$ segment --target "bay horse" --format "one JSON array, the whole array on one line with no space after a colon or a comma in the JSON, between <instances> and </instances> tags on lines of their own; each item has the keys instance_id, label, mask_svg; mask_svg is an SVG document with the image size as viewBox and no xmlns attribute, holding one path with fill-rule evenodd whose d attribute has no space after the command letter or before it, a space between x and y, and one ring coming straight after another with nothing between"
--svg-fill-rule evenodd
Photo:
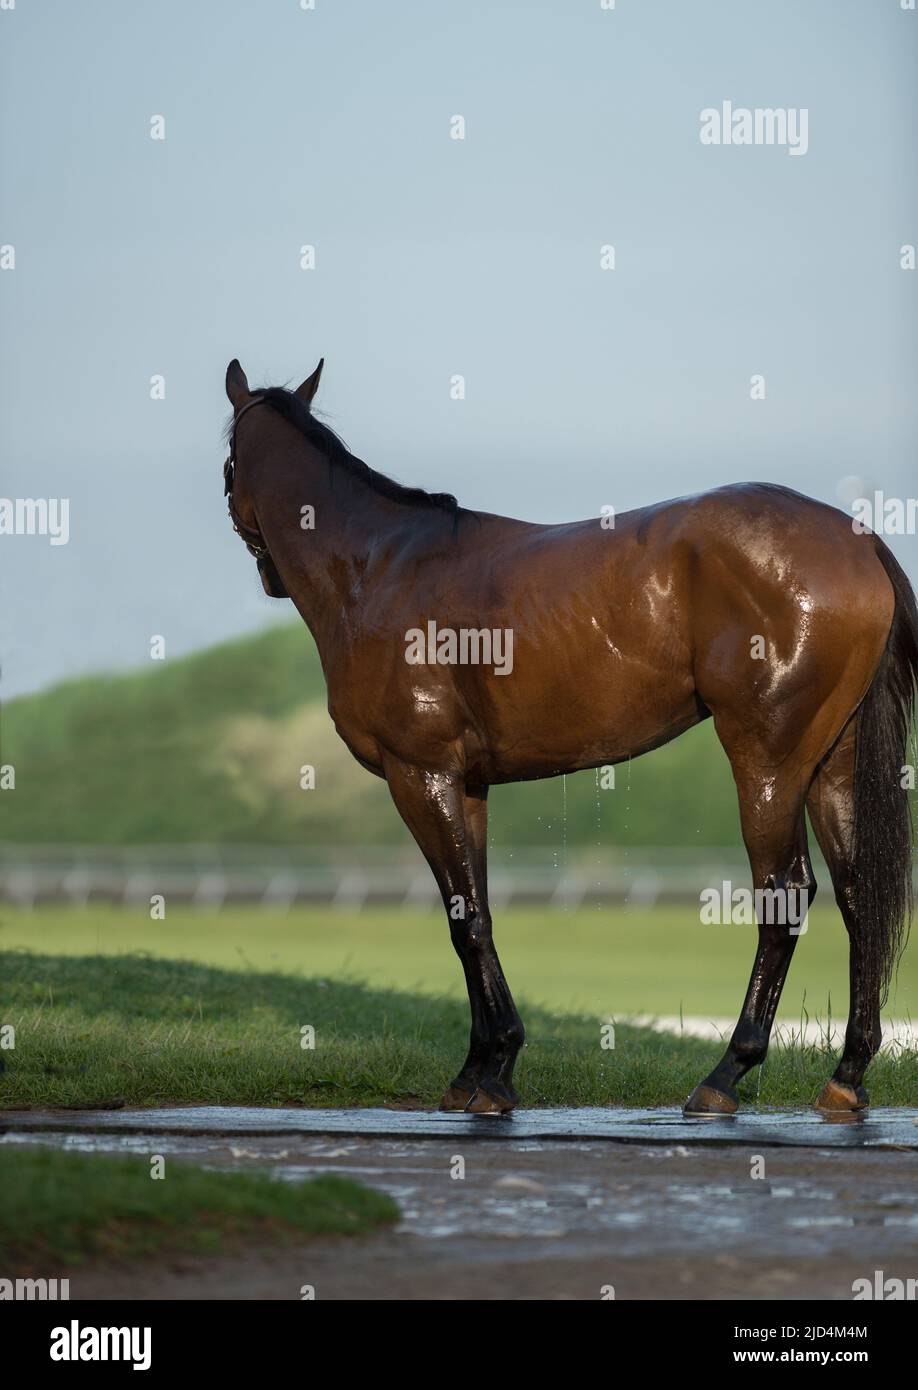
<instances>
[{"instance_id":1,"label":"bay horse","mask_svg":"<svg viewBox=\"0 0 918 1390\"><path fill-rule=\"evenodd\" d=\"M441 1108L494 1115L517 1105L512 1071L525 1034L493 942L485 866L488 787L615 764L656 749L710 716L732 767L757 906L795 894L809 905L817 889L808 852L806 811L826 861L850 942L850 1010L841 1058L816 1103L826 1111L855 1111L868 1105L863 1076L881 1041L880 1010L912 911L911 820L903 774L918 675L918 611L908 579L883 541L840 511L779 485L742 483L615 516L549 526L463 509L453 496L404 487L358 460L312 411L323 363L293 392L277 386L252 391L237 359L227 369L226 390L233 409L224 475L232 522L256 558L266 593L291 599L315 639L327 683L329 711L339 734L361 766L381 777L437 880L472 1009L468 1055L442 1097ZM798 933L783 912L759 911L756 956L739 1020L721 1060L684 1103L686 1116L734 1113L739 1079L763 1059ZM437 634L504 633L512 637L512 665L458 658L450 645L411 657L408 645L433 627Z\"/></svg>"}]
</instances>

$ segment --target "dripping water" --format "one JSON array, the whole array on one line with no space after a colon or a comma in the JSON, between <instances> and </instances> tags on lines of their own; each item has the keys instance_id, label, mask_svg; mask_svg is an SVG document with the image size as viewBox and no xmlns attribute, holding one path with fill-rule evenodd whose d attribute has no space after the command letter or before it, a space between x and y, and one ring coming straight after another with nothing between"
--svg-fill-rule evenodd
<instances>
[{"instance_id":1,"label":"dripping water","mask_svg":"<svg viewBox=\"0 0 918 1390\"><path fill-rule=\"evenodd\" d=\"M562 872L566 871L567 865L567 797L566 774L562 773L562 797L561 820L561 866ZM564 902L564 911L568 910L567 901Z\"/></svg>"},{"instance_id":2,"label":"dripping water","mask_svg":"<svg viewBox=\"0 0 918 1390\"><path fill-rule=\"evenodd\" d=\"M623 910L626 914L630 908L631 875L632 871L629 861L630 855L630 848L628 836L629 828L631 780L631 759L630 754L627 763L625 814L623 825L623 856L626 862L624 868L626 886L623 905Z\"/></svg>"},{"instance_id":3,"label":"dripping water","mask_svg":"<svg viewBox=\"0 0 918 1390\"><path fill-rule=\"evenodd\" d=\"M566 867L567 829L567 799L566 774L562 774L562 814L561 832L562 865Z\"/></svg>"},{"instance_id":4,"label":"dripping water","mask_svg":"<svg viewBox=\"0 0 918 1390\"><path fill-rule=\"evenodd\" d=\"M600 911L602 906L601 899L601 875L600 871L602 860L601 819L601 801L600 770L598 765L595 770L596 838L597 853L596 855L597 877L596 883L597 889L596 911Z\"/></svg>"}]
</instances>

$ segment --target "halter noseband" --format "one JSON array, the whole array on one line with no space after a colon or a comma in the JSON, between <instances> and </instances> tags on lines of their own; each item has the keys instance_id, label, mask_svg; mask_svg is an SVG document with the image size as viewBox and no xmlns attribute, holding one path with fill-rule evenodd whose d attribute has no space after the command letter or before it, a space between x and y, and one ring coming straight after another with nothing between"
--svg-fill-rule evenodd
<instances>
[{"instance_id":1,"label":"halter noseband","mask_svg":"<svg viewBox=\"0 0 918 1390\"><path fill-rule=\"evenodd\" d=\"M228 499L228 511L234 530L243 540L251 554L258 560L262 560L269 555L269 550L258 530L247 526L240 518L233 504L233 490L235 463L235 448L236 432L240 421L248 411L266 402L264 396L259 396L247 403L234 418L229 440L229 453L223 467L224 481L224 494Z\"/></svg>"}]
</instances>

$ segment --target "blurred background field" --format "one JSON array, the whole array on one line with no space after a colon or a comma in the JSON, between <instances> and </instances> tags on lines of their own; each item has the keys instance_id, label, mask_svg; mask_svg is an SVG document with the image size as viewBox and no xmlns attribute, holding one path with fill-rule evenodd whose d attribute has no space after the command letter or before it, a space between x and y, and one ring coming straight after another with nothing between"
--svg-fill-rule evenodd
<instances>
[{"instance_id":1,"label":"blurred background field","mask_svg":"<svg viewBox=\"0 0 918 1390\"><path fill-rule=\"evenodd\" d=\"M430 997L465 998L464 982L442 911L378 908L357 913L327 908L295 908L285 913L231 906L217 913L191 908L168 909L164 921L151 921L144 911L105 904L78 910L45 907L30 912L5 910L0 927L0 950L23 949L52 955L109 957L111 989L117 991L117 956L142 952L154 959L196 962L229 971L282 973L331 982L348 981ZM624 905L596 910L509 909L500 915L494 931L503 964L517 998L553 1011L596 1018L644 1016L734 1018L742 1002L754 952L756 929L739 925L702 925L692 905L637 910ZM845 1018L848 1004L847 938L835 907L811 911L807 932L799 940L778 1017L787 1020ZM918 1018L918 952L912 947L903 957L884 1016Z\"/></svg>"}]
</instances>

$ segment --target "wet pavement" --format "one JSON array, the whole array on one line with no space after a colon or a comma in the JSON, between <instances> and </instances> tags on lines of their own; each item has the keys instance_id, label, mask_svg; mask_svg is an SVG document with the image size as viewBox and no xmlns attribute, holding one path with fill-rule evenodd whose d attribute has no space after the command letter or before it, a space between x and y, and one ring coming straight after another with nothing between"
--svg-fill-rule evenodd
<instances>
[{"instance_id":1,"label":"wet pavement","mask_svg":"<svg viewBox=\"0 0 918 1390\"><path fill-rule=\"evenodd\" d=\"M893 1108L849 1114L823 1115L811 1109L771 1111L744 1110L735 1116L685 1119L677 1108L635 1109L593 1107L519 1110L508 1116L496 1117L412 1110L261 1108L207 1106L109 1110L37 1110L0 1112L0 1132L91 1132L95 1134L302 1135L340 1135L415 1140L453 1139L468 1142L487 1140L506 1143L543 1139L564 1142L588 1140L646 1144L778 1145L836 1147L886 1147L918 1149L918 1109Z\"/></svg>"},{"instance_id":2,"label":"wet pavement","mask_svg":"<svg viewBox=\"0 0 918 1390\"><path fill-rule=\"evenodd\" d=\"M519 1111L510 1119L384 1111L241 1110L209 1108L129 1112L8 1112L0 1118L0 1143L137 1155L146 1163L154 1152L172 1161L223 1169L271 1171L281 1181L297 1181L326 1172L347 1175L394 1196L403 1215L396 1230L361 1240L323 1239L284 1248L252 1248L233 1255L172 1259L128 1267L97 1265L72 1272L72 1298L301 1298L305 1287L326 1299L556 1299L627 1298L851 1299L856 1278L918 1278L918 1112L889 1110L837 1123L806 1112L746 1113L732 1120L683 1122L676 1111Z\"/></svg>"}]
</instances>

